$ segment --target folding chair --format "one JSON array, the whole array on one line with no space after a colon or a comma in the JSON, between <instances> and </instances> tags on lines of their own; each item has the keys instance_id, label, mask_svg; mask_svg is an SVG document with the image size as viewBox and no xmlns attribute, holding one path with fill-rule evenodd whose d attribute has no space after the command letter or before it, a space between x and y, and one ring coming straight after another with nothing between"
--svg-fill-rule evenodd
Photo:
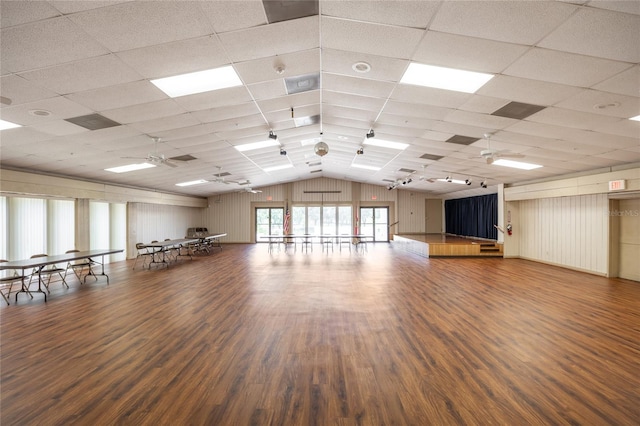
<instances>
[{"instance_id":1,"label":"folding chair","mask_svg":"<svg viewBox=\"0 0 640 426\"><path fill-rule=\"evenodd\" d=\"M149 251L149 249L142 243L136 243L137 254L136 258L134 262L133 268L134 270L139 259L142 259L142 265L144 269L145 264L148 258L149 260L150 258L149 263L153 262L154 256L154 252Z\"/></svg>"},{"instance_id":2,"label":"folding chair","mask_svg":"<svg viewBox=\"0 0 640 426\"><path fill-rule=\"evenodd\" d=\"M6 276L0 277L0 294L4 299L8 306L10 304L9 300L13 285L17 283L20 283L21 288L24 289L24 279L26 279L26 276L18 274L18 272L14 270L15 271L6 271L10 273L10 274ZM0 258L0 264L8 261ZM33 300L33 297L29 291L25 290L30 296Z\"/></svg>"},{"instance_id":3,"label":"folding chair","mask_svg":"<svg viewBox=\"0 0 640 426\"><path fill-rule=\"evenodd\" d=\"M34 268L31 274L27 289L29 288L32 282L34 276L37 276L39 284L43 284L48 291L46 292L50 294L49 286L53 275L57 274L66 288L70 288L69 287L63 274L64 272L66 276L66 268L61 268L54 264L50 265L47 265L40 268ZM45 257L49 255L45 254L37 254L30 257L32 258ZM46 282L41 278L46 275L48 278Z\"/></svg>"},{"instance_id":4,"label":"folding chair","mask_svg":"<svg viewBox=\"0 0 640 426\"><path fill-rule=\"evenodd\" d=\"M98 280L93 271L92 266L98 263L89 258L68 262L65 271L65 280L69 270L71 270L78 279L81 284L86 281L87 276L93 276L96 281ZM79 250L74 249L65 251L66 254L79 252ZM82 277L82 272L86 269L87 271L86 275L84 275L84 280Z\"/></svg>"}]
</instances>

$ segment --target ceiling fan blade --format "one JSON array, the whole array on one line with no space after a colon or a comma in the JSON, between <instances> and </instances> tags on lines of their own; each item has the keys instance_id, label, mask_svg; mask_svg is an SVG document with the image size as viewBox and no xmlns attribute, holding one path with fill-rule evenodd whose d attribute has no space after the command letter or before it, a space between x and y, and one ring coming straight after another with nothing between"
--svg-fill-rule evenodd
<instances>
[{"instance_id":1,"label":"ceiling fan blade","mask_svg":"<svg viewBox=\"0 0 640 426\"><path fill-rule=\"evenodd\" d=\"M174 168L178 167L178 165L168 160L164 160L163 162L162 160L162 164L166 165L170 167Z\"/></svg>"}]
</instances>

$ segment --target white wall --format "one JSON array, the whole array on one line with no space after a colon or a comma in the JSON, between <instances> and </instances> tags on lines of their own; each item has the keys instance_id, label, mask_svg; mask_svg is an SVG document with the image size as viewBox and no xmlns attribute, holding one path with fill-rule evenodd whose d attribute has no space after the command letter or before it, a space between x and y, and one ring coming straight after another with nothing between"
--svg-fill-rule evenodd
<instances>
[{"instance_id":1,"label":"white wall","mask_svg":"<svg viewBox=\"0 0 640 426\"><path fill-rule=\"evenodd\" d=\"M640 199L625 199L619 200L618 209L611 212L612 218L618 218L619 222L619 254L618 273L620 277L637 281L640 281Z\"/></svg>"},{"instance_id":2,"label":"white wall","mask_svg":"<svg viewBox=\"0 0 640 426\"><path fill-rule=\"evenodd\" d=\"M580 196L521 201L519 205L519 217L514 228L514 234L519 233L519 257L539 261L604 275L608 274L608 243L609 235L608 208L609 202L606 194Z\"/></svg>"}]
</instances>

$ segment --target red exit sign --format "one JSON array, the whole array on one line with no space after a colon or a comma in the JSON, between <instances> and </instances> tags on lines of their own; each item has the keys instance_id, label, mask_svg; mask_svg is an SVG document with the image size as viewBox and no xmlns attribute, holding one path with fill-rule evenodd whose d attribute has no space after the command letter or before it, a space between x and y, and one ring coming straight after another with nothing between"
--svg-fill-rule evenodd
<instances>
[{"instance_id":1,"label":"red exit sign","mask_svg":"<svg viewBox=\"0 0 640 426\"><path fill-rule=\"evenodd\" d=\"M626 189L626 181L624 180L615 180L613 181L609 181L609 191L623 190Z\"/></svg>"}]
</instances>

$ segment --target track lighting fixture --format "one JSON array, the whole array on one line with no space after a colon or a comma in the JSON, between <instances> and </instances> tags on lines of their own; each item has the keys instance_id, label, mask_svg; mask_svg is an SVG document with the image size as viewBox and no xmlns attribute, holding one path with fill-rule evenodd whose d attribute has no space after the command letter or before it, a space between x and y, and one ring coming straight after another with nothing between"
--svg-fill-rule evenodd
<instances>
[{"instance_id":1,"label":"track lighting fixture","mask_svg":"<svg viewBox=\"0 0 640 426\"><path fill-rule=\"evenodd\" d=\"M470 179L466 179L465 181L466 185L470 185L472 184L472 180Z\"/></svg>"},{"instance_id":2,"label":"track lighting fixture","mask_svg":"<svg viewBox=\"0 0 640 426\"><path fill-rule=\"evenodd\" d=\"M360 147L356 152L357 155L362 155L364 154L364 150L363 147Z\"/></svg>"},{"instance_id":3,"label":"track lighting fixture","mask_svg":"<svg viewBox=\"0 0 640 426\"><path fill-rule=\"evenodd\" d=\"M445 179L446 181L450 183L451 181L452 183L452 178L451 176L447 176Z\"/></svg>"},{"instance_id":4,"label":"track lighting fixture","mask_svg":"<svg viewBox=\"0 0 640 426\"><path fill-rule=\"evenodd\" d=\"M277 138L278 138L276 134L275 134L271 131L269 131L269 135L268 136L270 139L277 140Z\"/></svg>"},{"instance_id":5,"label":"track lighting fixture","mask_svg":"<svg viewBox=\"0 0 640 426\"><path fill-rule=\"evenodd\" d=\"M366 137L367 139L375 137L375 134L372 128L366 135Z\"/></svg>"},{"instance_id":6,"label":"track lighting fixture","mask_svg":"<svg viewBox=\"0 0 640 426\"><path fill-rule=\"evenodd\" d=\"M287 155L286 149L285 151L283 148L280 148L280 155L285 156Z\"/></svg>"},{"instance_id":7,"label":"track lighting fixture","mask_svg":"<svg viewBox=\"0 0 640 426\"><path fill-rule=\"evenodd\" d=\"M480 184L481 187L483 188L487 188L487 180L485 180L487 179L483 180Z\"/></svg>"},{"instance_id":8,"label":"track lighting fixture","mask_svg":"<svg viewBox=\"0 0 640 426\"><path fill-rule=\"evenodd\" d=\"M403 186L404 185L408 184L412 182L412 179L410 178L406 178L408 179L404 179L402 182Z\"/></svg>"}]
</instances>

